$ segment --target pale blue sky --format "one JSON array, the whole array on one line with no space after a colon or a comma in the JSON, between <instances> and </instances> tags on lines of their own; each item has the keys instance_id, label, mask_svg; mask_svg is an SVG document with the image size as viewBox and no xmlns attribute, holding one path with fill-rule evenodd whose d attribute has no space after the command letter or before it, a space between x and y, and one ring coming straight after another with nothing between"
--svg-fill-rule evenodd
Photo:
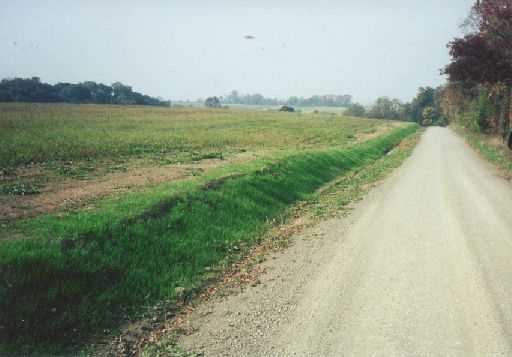
<instances>
[{"instance_id":1,"label":"pale blue sky","mask_svg":"<svg viewBox=\"0 0 512 357\"><path fill-rule=\"evenodd\" d=\"M250 0L183 1L143 0L0 0L0 78L38 76L51 83L60 81L77 82L91 80L107 83L118 81L132 85L135 89L151 95L174 99L184 99L226 94L233 88L245 93L258 92L271 97L306 96L317 94L352 94L356 100L366 103L383 95L409 100L419 86L437 85L443 82L438 70L448 62L446 43L460 32L459 27L474 0L314 0ZM254 40L243 39L246 34L255 36Z\"/></svg>"}]
</instances>

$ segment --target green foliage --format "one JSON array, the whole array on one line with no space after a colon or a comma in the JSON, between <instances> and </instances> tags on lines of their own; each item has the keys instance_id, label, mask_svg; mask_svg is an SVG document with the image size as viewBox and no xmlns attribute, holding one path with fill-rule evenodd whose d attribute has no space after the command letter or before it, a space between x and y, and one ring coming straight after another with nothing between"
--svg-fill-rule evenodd
<instances>
[{"instance_id":1,"label":"green foliage","mask_svg":"<svg viewBox=\"0 0 512 357\"><path fill-rule=\"evenodd\" d=\"M488 91L481 87L478 98L476 100L476 106L475 110L477 115L475 117L476 123L480 131L486 132L492 129L493 118L495 118L497 113L495 104L490 100L490 95Z\"/></svg>"},{"instance_id":2,"label":"green foliage","mask_svg":"<svg viewBox=\"0 0 512 357\"><path fill-rule=\"evenodd\" d=\"M496 118L498 114L496 103L493 102L489 90L484 87L477 87L472 90L471 95L467 95L465 99L461 104L461 107L458 114L455 119L461 125L475 132L489 132L495 129Z\"/></svg>"},{"instance_id":3,"label":"green foliage","mask_svg":"<svg viewBox=\"0 0 512 357\"><path fill-rule=\"evenodd\" d=\"M411 103L410 109L408 114L409 116L409 120L419 123L426 122L422 125L431 125L439 119L440 113L440 98L441 88L424 87L420 87L416 96ZM427 111L428 118L426 120L424 116L426 108L430 108Z\"/></svg>"},{"instance_id":4,"label":"green foliage","mask_svg":"<svg viewBox=\"0 0 512 357\"><path fill-rule=\"evenodd\" d=\"M379 97L367 113L368 117L380 119L405 120L405 106L400 100L396 99L391 99L387 97Z\"/></svg>"},{"instance_id":5,"label":"green foliage","mask_svg":"<svg viewBox=\"0 0 512 357\"><path fill-rule=\"evenodd\" d=\"M233 90L230 94L223 98L223 101L228 104L255 105L278 106L286 105L296 107L300 106L307 107L315 106L328 107L348 107L351 103L352 97L349 95L317 95L307 98L293 96L286 100L282 100L274 98L267 98L260 94L251 94L241 95L237 90Z\"/></svg>"},{"instance_id":6,"label":"green foliage","mask_svg":"<svg viewBox=\"0 0 512 357\"><path fill-rule=\"evenodd\" d=\"M27 346L36 343L72 343L74 339L99 327L108 326L121 315L161 300L176 298L176 287L192 289L207 277L206 268L216 266L236 257L241 247L252 245L270 223L295 202L305 199L324 184L349 171L373 162L387 153L404 138L416 131L417 127L411 125L353 147L303 151L282 158L256 170L248 169L207 183L201 187L188 184L177 190L165 184L148 191L125 196L98 206L97 210L85 210L63 216L51 215L28 221L17 228L36 238L3 242L0 251L0 300L2 304L0 340L12 343L16 341Z\"/></svg>"},{"instance_id":7,"label":"green foliage","mask_svg":"<svg viewBox=\"0 0 512 357\"><path fill-rule=\"evenodd\" d=\"M24 78L5 79L0 82L0 102L36 102L43 103L54 102L77 103L116 104L128 104L165 106L169 106L170 102L155 98L133 91L131 87L118 82L109 86L91 81L76 84L66 83L59 83L52 85L46 83L42 83L38 77L23 79Z\"/></svg>"},{"instance_id":8,"label":"green foliage","mask_svg":"<svg viewBox=\"0 0 512 357\"><path fill-rule=\"evenodd\" d=\"M433 123L434 125L444 127L448 126L449 123L446 117L442 115L441 114Z\"/></svg>"},{"instance_id":9,"label":"green foliage","mask_svg":"<svg viewBox=\"0 0 512 357\"><path fill-rule=\"evenodd\" d=\"M429 126L432 125L435 119L435 115L434 108L430 106L423 108L422 116L421 125L425 126Z\"/></svg>"},{"instance_id":10,"label":"green foliage","mask_svg":"<svg viewBox=\"0 0 512 357\"><path fill-rule=\"evenodd\" d=\"M358 103L354 103L348 107L344 114L348 116L358 117L362 117L366 116L366 108L362 105Z\"/></svg>"}]
</instances>

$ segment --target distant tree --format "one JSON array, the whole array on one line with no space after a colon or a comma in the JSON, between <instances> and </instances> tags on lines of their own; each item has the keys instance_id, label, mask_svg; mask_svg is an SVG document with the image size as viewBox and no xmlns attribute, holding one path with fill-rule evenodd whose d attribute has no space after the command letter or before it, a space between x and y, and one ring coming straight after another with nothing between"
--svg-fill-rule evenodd
<instances>
[{"instance_id":1,"label":"distant tree","mask_svg":"<svg viewBox=\"0 0 512 357\"><path fill-rule=\"evenodd\" d=\"M257 93L253 94L247 95L245 100L246 104L251 105L266 105L270 103L271 101L267 99L263 96L263 95Z\"/></svg>"},{"instance_id":2,"label":"distant tree","mask_svg":"<svg viewBox=\"0 0 512 357\"><path fill-rule=\"evenodd\" d=\"M92 102L91 93L87 87L80 84L71 84L63 87L59 92L59 98L61 98L63 102L74 103L88 103Z\"/></svg>"},{"instance_id":3,"label":"distant tree","mask_svg":"<svg viewBox=\"0 0 512 357\"><path fill-rule=\"evenodd\" d=\"M239 94L237 90L232 90L230 94L226 97L226 102L229 104L241 104L240 102L240 98Z\"/></svg>"},{"instance_id":4,"label":"distant tree","mask_svg":"<svg viewBox=\"0 0 512 357\"><path fill-rule=\"evenodd\" d=\"M116 104L130 105L137 104L137 102L134 97L132 87L130 86L125 85L120 82L116 82L112 84L113 96L113 102Z\"/></svg>"},{"instance_id":5,"label":"distant tree","mask_svg":"<svg viewBox=\"0 0 512 357\"><path fill-rule=\"evenodd\" d=\"M402 106L401 112L402 117L401 119L408 121L412 120L411 119L412 113L412 104L409 102L405 102L407 103L403 103Z\"/></svg>"},{"instance_id":6,"label":"distant tree","mask_svg":"<svg viewBox=\"0 0 512 357\"><path fill-rule=\"evenodd\" d=\"M367 111L365 115L371 118L383 119L398 120L408 120L409 117L412 110L412 105L409 103L404 103L398 99L393 99L386 97L379 97L376 101Z\"/></svg>"},{"instance_id":7,"label":"distant tree","mask_svg":"<svg viewBox=\"0 0 512 357\"><path fill-rule=\"evenodd\" d=\"M440 100L441 88L425 87L420 87L416 96L410 104L410 105L406 110L406 115L408 120L416 122L421 123L423 119L423 113L425 108L429 107L433 108L434 112L433 113L434 117L438 117L440 112Z\"/></svg>"},{"instance_id":8,"label":"distant tree","mask_svg":"<svg viewBox=\"0 0 512 357\"><path fill-rule=\"evenodd\" d=\"M420 87L416 96L411 102L410 115L410 120L415 122L420 123L422 119L423 109L428 106L433 106L433 88L429 87Z\"/></svg>"},{"instance_id":9,"label":"distant tree","mask_svg":"<svg viewBox=\"0 0 512 357\"><path fill-rule=\"evenodd\" d=\"M92 81L88 81L83 83L82 85L89 90L92 103L104 104L108 104L112 102L113 91L112 87L99 83L99 84Z\"/></svg>"},{"instance_id":10,"label":"distant tree","mask_svg":"<svg viewBox=\"0 0 512 357\"><path fill-rule=\"evenodd\" d=\"M349 107L352 103L352 97L349 95L315 95L309 98L295 97L290 97L285 103L289 105L306 106L318 106L341 107Z\"/></svg>"},{"instance_id":11,"label":"distant tree","mask_svg":"<svg viewBox=\"0 0 512 357\"><path fill-rule=\"evenodd\" d=\"M130 86L126 86L119 82L114 83L112 87L91 81L76 84L68 83L59 83L52 85L46 83L42 83L38 77L34 77L29 79L18 78L10 79L5 79L0 82L0 102L6 102L10 101L19 102L64 102L73 103L122 104L159 105L169 105L169 103L140 93L134 92Z\"/></svg>"},{"instance_id":12,"label":"distant tree","mask_svg":"<svg viewBox=\"0 0 512 357\"><path fill-rule=\"evenodd\" d=\"M435 119L434 108L432 107L426 107L423 109L422 116L421 125L425 126L429 126L433 124Z\"/></svg>"},{"instance_id":13,"label":"distant tree","mask_svg":"<svg viewBox=\"0 0 512 357\"><path fill-rule=\"evenodd\" d=\"M24 78L5 79L0 82L0 91L2 94L0 98L5 101L26 102L53 102L58 100L58 99L52 86L48 84L42 83L38 77L31 77L33 78L22 79Z\"/></svg>"},{"instance_id":14,"label":"distant tree","mask_svg":"<svg viewBox=\"0 0 512 357\"><path fill-rule=\"evenodd\" d=\"M233 104L256 105L278 105L301 106L328 106L347 107L351 104L352 98L350 95L317 95L307 98L293 96L285 100L281 100L274 98L268 98L258 93L252 94L240 95L238 91L234 90L224 99L224 103Z\"/></svg>"},{"instance_id":15,"label":"distant tree","mask_svg":"<svg viewBox=\"0 0 512 357\"><path fill-rule=\"evenodd\" d=\"M344 113L345 114L349 116L360 117L364 117L366 114L366 108L362 105L358 103L353 103L355 104L350 105Z\"/></svg>"},{"instance_id":16,"label":"distant tree","mask_svg":"<svg viewBox=\"0 0 512 357\"><path fill-rule=\"evenodd\" d=\"M387 97L379 97L369 111L368 116L372 118L383 119L399 119L399 112L397 111L396 104L393 100Z\"/></svg>"},{"instance_id":17,"label":"distant tree","mask_svg":"<svg viewBox=\"0 0 512 357\"><path fill-rule=\"evenodd\" d=\"M287 101L287 104L293 106L297 106L299 104L300 100L298 97L294 96L290 97Z\"/></svg>"},{"instance_id":18,"label":"distant tree","mask_svg":"<svg viewBox=\"0 0 512 357\"><path fill-rule=\"evenodd\" d=\"M214 108L219 108L221 107L221 103L219 98L215 96L213 97L208 97L205 101L204 105L207 107Z\"/></svg>"},{"instance_id":19,"label":"distant tree","mask_svg":"<svg viewBox=\"0 0 512 357\"><path fill-rule=\"evenodd\" d=\"M13 101L8 90L4 88L1 87L1 84L0 86L0 102L9 102Z\"/></svg>"}]
</instances>

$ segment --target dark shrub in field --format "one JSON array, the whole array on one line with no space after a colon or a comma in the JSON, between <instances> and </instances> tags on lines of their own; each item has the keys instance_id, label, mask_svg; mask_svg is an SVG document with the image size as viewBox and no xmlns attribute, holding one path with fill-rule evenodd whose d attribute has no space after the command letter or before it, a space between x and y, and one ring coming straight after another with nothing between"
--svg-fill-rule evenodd
<instances>
[{"instance_id":1,"label":"dark shrub in field","mask_svg":"<svg viewBox=\"0 0 512 357\"><path fill-rule=\"evenodd\" d=\"M222 106L219 98L215 96L216 97L211 97L207 98L205 102L205 106L211 108L221 108L221 106Z\"/></svg>"},{"instance_id":2,"label":"dark shrub in field","mask_svg":"<svg viewBox=\"0 0 512 357\"><path fill-rule=\"evenodd\" d=\"M285 106L287 105L283 106L279 109L279 111L286 112L295 112L295 109L293 107L289 106Z\"/></svg>"}]
</instances>

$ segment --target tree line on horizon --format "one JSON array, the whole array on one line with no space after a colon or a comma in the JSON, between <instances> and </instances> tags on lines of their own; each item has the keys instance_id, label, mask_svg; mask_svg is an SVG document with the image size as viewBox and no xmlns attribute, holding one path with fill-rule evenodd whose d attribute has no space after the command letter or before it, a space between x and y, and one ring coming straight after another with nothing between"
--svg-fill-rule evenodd
<instances>
[{"instance_id":1,"label":"tree line on horizon","mask_svg":"<svg viewBox=\"0 0 512 357\"><path fill-rule=\"evenodd\" d=\"M236 89L226 96L219 97L220 102L225 105L233 104L236 105L260 105L277 106L281 105L292 106L313 106L336 107L347 107L351 105L352 101L352 96L347 94L343 95L314 95L310 97L304 97L292 96L287 99L269 98L257 93L255 94L248 94L242 95Z\"/></svg>"},{"instance_id":2,"label":"tree line on horizon","mask_svg":"<svg viewBox=\"0 0 512 357\"><path fill-rule=\"evenodd\" d=\"M399 99L386 97L380 97L371 106L364 106L358 103L354 103L347 108L345 114L349 116L382 119L410 121L418 123L422 125L438 125L443 126L447 124L447 120L442 113L441 104L441 97L442 87L435 88L431 87L420 87L416 96L411 102L403 102Z\"/></svg>"},{"instance_id":3,"label":"tree line on horizon","mask_svg":"<svg viewBox=\"0 0 512 357\"><path fill-rule=\"evenodd\" d=\"M33 77L31 78L23 78L3 79L0 83L0 102L28 102L51 103L61 102L65 103L90 104L142 105L159 106L169 106L170 102L133 91L132 87L118 82L108 85L91 81L73 84L74 83L58 83L54 85L42 82L39 77Z\"/></svg>"}]
</instances>

